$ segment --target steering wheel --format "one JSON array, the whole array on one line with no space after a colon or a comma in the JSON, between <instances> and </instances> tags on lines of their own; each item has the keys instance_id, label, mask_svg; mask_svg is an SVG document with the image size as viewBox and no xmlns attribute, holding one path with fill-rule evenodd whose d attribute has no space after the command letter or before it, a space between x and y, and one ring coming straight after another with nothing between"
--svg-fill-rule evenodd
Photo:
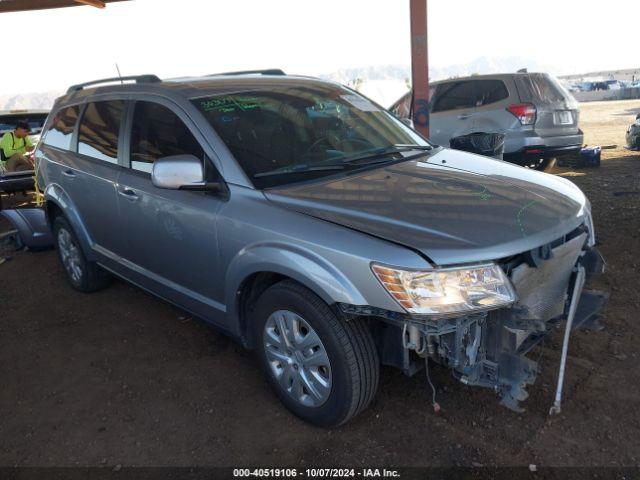
<instances>
[{"instance_id":1,"label":"steering wheel","mask_svg":"<svg viewBox=\"0 0 640 480\"><path fill-rule=\"evenodd\" d=\"M354 150L358 149L361 150L366 150L371 149L376 147L370 142L365 140L354 138L343 139L341 143L343 147L347 145Z\"/></svg>"},{"instance_id":2,"label":"steering wheel","mask_svg":"<svg viewBox=\"0 0 640 480\"><path fill-rule=\"evenodd\" d=\"M327 146L332 147L332 146L329 140L329 135L325 135L315 140L307 149L303 156L306 156L311 154L315 151L318 146L323 144L324 142Z\"/></svg>"}]
</instances>

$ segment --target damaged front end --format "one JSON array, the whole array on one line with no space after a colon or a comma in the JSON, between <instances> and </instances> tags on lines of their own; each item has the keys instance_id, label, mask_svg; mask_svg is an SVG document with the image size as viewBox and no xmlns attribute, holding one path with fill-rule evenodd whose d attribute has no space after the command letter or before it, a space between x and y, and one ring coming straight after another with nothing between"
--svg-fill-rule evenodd
<instances>
[{"instance_id":1,"label":"damaged front end","mask_svg":"<svg viewBox=\"0 0 640 480\"><path fill-rule=\"evenodd\" d=\"M451 317L437 318L427 315L395 315L367 308L341 305L345 314L378 316L384 319L377 336L383 363L398 366L409 375L417 372L427 358L451 369L455 377L465 384L490 388L500 395L502 404L515 411L522 411L519 403L528 397L526 387L534 382L538 371L537 361L527 357L528 353L564 321L568 319L560 371L559 391L561 391L568 338L572 329L581 328L599 329L598 317L608 298L604 292L582 290L586 276L604 271L604 262L595 248L586 227L581 227L553 242L497 263L508 277L516 293L516 301L508 306L483 312ZM559 392L556 398L559 409Z\"/></svg>"}]
</instances>

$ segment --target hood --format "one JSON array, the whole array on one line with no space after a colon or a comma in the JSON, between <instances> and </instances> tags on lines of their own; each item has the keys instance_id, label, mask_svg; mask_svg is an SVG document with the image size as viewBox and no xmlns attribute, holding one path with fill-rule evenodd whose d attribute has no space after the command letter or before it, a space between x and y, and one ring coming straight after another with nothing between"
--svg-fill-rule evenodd
<instances>
[{"instance_id":1,"label":"hood","mask_svg":"<svg viewBox=\"0 0 640 480\"><path fill-rule=\"evenodd\" d=\"M418 250L437 265L444 265L494 260L521 253L559 238L584 222L587 202L582 192L568 180L488 158L454 150L442 149L419 160L411 160L340 178L267 190L265 194L269 200L283 207Z\"/></svg>"}]
</instances>

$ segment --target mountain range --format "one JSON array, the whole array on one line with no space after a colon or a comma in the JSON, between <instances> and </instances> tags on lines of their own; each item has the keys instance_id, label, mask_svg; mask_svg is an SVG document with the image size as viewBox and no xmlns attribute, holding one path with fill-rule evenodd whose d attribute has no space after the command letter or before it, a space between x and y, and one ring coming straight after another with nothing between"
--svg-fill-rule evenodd
<instances>
[{"instance_id":1,"label":"mountain range","mask_svg":"<svg viewBox=\"0 0 640 480\"><path fill-rule=\"evenodd\" d=\"M382 65L343 69L319 75L319 77L354 87L385 106L397 98L409 88L411 74L409 65ZM503 57L499 58L481 57L466 63L443 66L430 66L430 79L437 80L475 74L480 74L514 72L522 68L526 68L530 71L544 71L556 74L565 73L552 66L543 64L527 58L519 57ZM63 93L59 90L34 93L0 94L0 110L27 109L50 109L55 99Z\"/></svg>"},{"instance_id":2,"label":"mountain range","mask_svg":"<svg viewBox=\"0 0 640 480\"><path fill-rule=\"evenodd\" d=\"M533 71L541 71L556 74L563 73L556 67L541 63L531 59L516 56L496 58L482 57L463 64L453 64L445 66L430 65L430 79L434 81L443 79L466 76L476 74L505 73L515 72L523 68ZM410 65L385 65L381 66L369 66L358 68L349 68L322 75L320 77L346 84L353 84L356 79L366 80L398 80L409 81L411 74Z\"/></svg>"}]
</instances>

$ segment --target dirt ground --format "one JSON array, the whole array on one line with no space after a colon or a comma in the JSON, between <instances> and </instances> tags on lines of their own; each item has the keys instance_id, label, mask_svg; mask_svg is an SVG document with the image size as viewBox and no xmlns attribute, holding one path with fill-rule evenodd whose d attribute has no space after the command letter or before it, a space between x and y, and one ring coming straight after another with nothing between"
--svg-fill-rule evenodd
<instances>
[{"instance_id":1,"label":"dirt ground","mask_svg":"<svg viewBox=\"0 0 640 480\"><path fill-rule=\"evenodd\" d=\"M640 327L636 314L640 309L640 155L624 150L624 132L640 109L640 100L582 105L582 124L588 143L619 146L605 151L601 169L554 169L580 186L592 201L601 250L608 263L607 273L596 282L598 287L612 292L603 333L576 332L570 347L563 414L555 418L547 416L554 394L562 331L542 351L542 370L521 415L502 408L493 392L458 384L445 369L432 368L442 412L435 414L430 406L430 391L422 374L409 379L393 369L383 369L378 395L371 408L344 427L328 430L311 427L287 412L269 390L250 353L214 331L189 318L186 314L121 281L104 291L84 296L68 287L54 252L17 252L0 267L0 466L196 465L313 466L323 465L478 466L530 465L547 466L640 466L640 371L638 367Z\"/></svg>"}]
</instances>

